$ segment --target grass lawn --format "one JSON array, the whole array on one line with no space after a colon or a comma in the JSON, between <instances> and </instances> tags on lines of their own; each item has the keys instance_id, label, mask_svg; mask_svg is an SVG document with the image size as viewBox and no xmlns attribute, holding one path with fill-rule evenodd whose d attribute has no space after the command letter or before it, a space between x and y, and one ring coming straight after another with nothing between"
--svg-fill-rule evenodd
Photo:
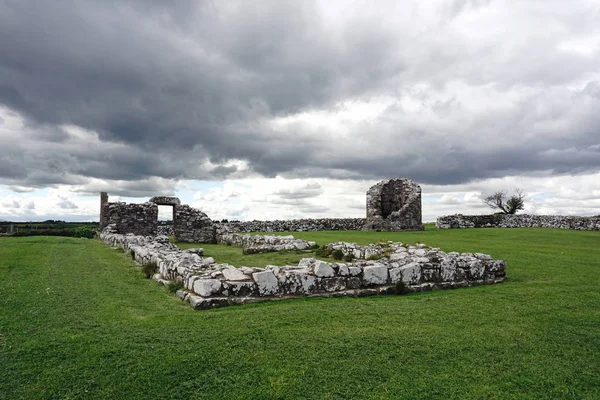
<instances>
[{"instance_id":1,"label":"grass lawn","mask_svg":"<svg viewBox=\"0 0 600 400\"><path fill-rule=\"evenodd\" d=\"M220 399L335 398L547 398L600 399L600 233L544 229L493 229L437 230L429 225L424 232L390 233L366 232L319 232L293 233L297 237L314 240L320 244L341 240L366 244L381 239L410 243L421 242L449 251L482 252L507 261L508 282L500 285L399 296L289 300L223 308L209 311L195 311L155 282L143 278L141 267L135 266L129 256L94 240L57 237L0 238L0 399L72 398L121 398L125 399L186 398ZM236 265L292 264L308 254L296 253L242 256L239 248L223 246L202 246L215 260Z\"/></svg>"}]
</instances>

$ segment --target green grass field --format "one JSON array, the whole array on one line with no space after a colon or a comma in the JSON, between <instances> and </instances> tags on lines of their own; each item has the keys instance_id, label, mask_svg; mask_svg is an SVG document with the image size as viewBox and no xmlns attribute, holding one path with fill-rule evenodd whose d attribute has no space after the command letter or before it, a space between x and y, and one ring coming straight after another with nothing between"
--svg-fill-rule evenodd
<instances>
[{"instance_id":1,"label":"green grass field","mask_svg":"<svg viewBox=\"0 0 600 400\"><path fill-rule=\"evenodd\" d=\"M409 243L422 242L448 251L483 252L507 261L508 282L500 285L399 296L289 300L223 308L196 312L161 286L146 278L128 255L93 240L56 237L0 238L0 399L83 399L114 398L121 399L195 398L208 399L465 398L547 398L600 399L600 233L542 229L504 229L437 230L429 226L425 232L393 233L361 232L318 232L293 234L322 244L339 240L368 243L383 239ZM305 253L274 254L242 256L239 247L203 246L217 261L242 265L287 264L297 262Z\"/></svg>"}]
</instances>

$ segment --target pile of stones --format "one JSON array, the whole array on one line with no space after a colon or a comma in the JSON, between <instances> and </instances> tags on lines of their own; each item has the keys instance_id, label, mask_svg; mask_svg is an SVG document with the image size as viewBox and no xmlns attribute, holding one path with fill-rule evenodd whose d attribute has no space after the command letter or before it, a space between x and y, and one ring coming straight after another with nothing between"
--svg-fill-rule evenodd
<instances>
[{"instance_id":1,"label":"pile of stones","mask_svg":"<svg viewBox=\"0 0 600 400\"><path fill-rule=\"evenodd\" d=\"M100 239L112 246L133 254L135 260L141 264L156 263L157 271L153 278L160 283L180 282L184 289L178 290L176 294L197 309L204 309L244 303L294 297L321 296L358 296L426 291L438 288L443 289L466 287L476 285L502 283L505 278L505 261L493 260L489 255L476 253L446 253L437 248L429 248L424 245L408 246L398 243L389 243L384 257L377 260L359 260L349 263L320 261L314 258L304 258L296 266L268 266L261 268L239 267L216 263L212 257L204 257L202 249L181 250L169 242L166 236L154 237L115 233L109 226L100 235Z\"/></svg>"},{"instance_id":2,"label":"pile of stones","mask_svg":"<svg viewBox=\"0 0 600 400\"><path fill-rule=\"evenodd\" d=\"M583 230L600 230L600 217L556 216L558 215L529 215L525 214L521 215L496 214L490 215L467 215L457 214L439 217L436 222L436 226L443 229L460 228L474 228L493 227L510 228L533 227L553 228Z\"/></svg>"}]
</instances>

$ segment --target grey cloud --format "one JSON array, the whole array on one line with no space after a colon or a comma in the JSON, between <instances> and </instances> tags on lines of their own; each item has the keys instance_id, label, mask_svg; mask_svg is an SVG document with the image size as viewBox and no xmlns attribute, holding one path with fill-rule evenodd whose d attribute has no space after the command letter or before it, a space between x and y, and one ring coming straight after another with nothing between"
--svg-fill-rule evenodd
<instances>
[{"instance_id":1,"label":"grey cloud","mask_svg":"<svg viewBox=\"0 0 600 400\"><path fill-rule=\"evenodd\" d=\"M297 208L301 211L303 215L306 215L321 214L330 212L330 208L325 206L315 205L301 205Z\"/></svg>"},{"instance_id":2,"label":"grey cloud","mask_svg":"<svg viewBox=\"0 0 600 400\"><path fill-rule=\"evenodd\" d=\"M454 18L461 14L464 11L470 9L475 9L486 6L490 4L491 0L454 0L449 2L446 9L446 12L450 18Z\"/></svg>"},{"instance_id":3,"label":"grey cloud","mask_svg":"<svg viewBox=\"0 0 600 400\"><path fill-rule=\"evenodd\" d=\"M18 141L0 138L4 150L0 158L0 181L14 187L43 187L65 184L87 194L110 185L107 191L122 196L146 196L173 190L177 179L221 180L244 171L227 163L234 159L247 161L250 171L269 177L324 177L373 180L393 176L408 176L423 183L450 184L505 175L536 172L577 173L600 170L597 132L600 128L600 85L595 74L600 68L600 54L597 49L587 55L559 48L559 41L598 33L593 14L585 3L527 2L510 8L519 18L501 20L510 14L502 4L485 0L456 0L447 5L422 9L434 15L429 26L417 18L396 23L383 18L392 1L376 14L355 10L333 22L318 10L329 3L286 1L261 2L129 1L8 1L0 5L0 102L24 117L26 126ZM307 126L292 126L284 133L274 131L268 120L301 112L335 109L340 101L367 100L389 95L399 100L379 117L350 127L350 135L335 140L326 127L318 134ZM460 18L470 13L488 12L500 15L495 24L503 29L482 35ZM74 141L61 125L75 125L97 132L99 142ZM498 103L473 112L472 91L484 96L490 90L497 94ZM318 196L318 189L278 194L290 200ZM536 20L528 20L538 10L549 28L537 35ZM456 81L465 86L453 92Z\"/></svg>"},{"instance_id":4,"label":"grey cloud","mask_svg":"<svg viewBox=\"0 0 600 400\"><path fill-rule=\"evenodd\" d=\"M83 185L73 187L72 192L78 195L84 195L97 196L99 192L107 192L112 196L130 197L139 198L148 198L159 195L171 196L175 194L175 182L167 179L151 178L150 179L131 181L119 180L121 181L112 181L108 183L97 181Z\"/></svg>"},{"instance_id":5,"label":"grey cloud","mask_svg":"<svg viewBox=\"0 0 600 400\"><path fill-rule=\"evenodd\" d=\"M283 199L287 199L292 200L299 199L312 198L318 196L324 192L320 184L316 182L313 183L309 183L301 187L291 188L287 188L274 191L273 194Z\"/></svg>"},{"instance_id":6,"label":"grey cloud","mask_svg":"<svg viewBox=\"0 0 600 400\"><path fill-rule=\"evenodd\" d=\"M69 200L65 199L66 200L61 200L58 204L58 206L62 209L71 210L73 209L77 209L78 207L76 204Z\"/></svg>"},{"instance_id":7,"label":"grey cloud","mask_svg":"<svg viewBox=\"0 0 600 400\"><path fill-rule=\"evenodd\" d=\"M21 207L21 205L19 201L15 200L10 200L2 203L3 206L7 208L13 208L17 209Z\"/></svg>"},{"instance_id":8,"label":"grey cloud","mask_svg":"<svg viewBox=\"0 0 600 400\"><path fill-rule=\"evenodd\" d=\"M35 190L35 188L29 187L19 186L15 185L11 185L7 187L10 190L17 193L26 193L31 192Z\"/></svg>"}]
</instances>

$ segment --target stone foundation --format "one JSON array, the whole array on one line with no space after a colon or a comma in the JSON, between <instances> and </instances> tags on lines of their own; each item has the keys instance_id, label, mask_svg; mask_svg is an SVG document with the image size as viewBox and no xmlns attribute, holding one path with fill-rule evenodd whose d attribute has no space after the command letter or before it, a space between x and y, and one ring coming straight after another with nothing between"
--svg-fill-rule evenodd
<instances>
[{"instance_id":1,"label":"stone foundation","mask_svg":"<svg viewBox=\"0 0 600 400\"><path fill-rule=\"evenodd\" d=\"M219 244L230 245L243 248L243 254L250 254L281 251L296 251L309 249L315 245L315 242L296 239L292 236L281 236L243 235L232 233L217 234L217 240Z\"/></svg>"},{"instance_id":2,"label":"stone foundation","mask_svg":"<svg viewBox=\"0 0 600 400\"><path fill-rule=\"evenodd\" d=\"M368 245L358 245L354 243L342 242L333 242L335 243L330 243L325 246L328 250L334 251L337 250L341 251L343 257L350 256L357 259L363 259L367 260L373 258L380 258L384 256L386 250L384 246L372 244ZM393 248L389 247L388 251Z\"/></svg>"},{"instance_id":3,"label":"stone foundation","mask_svg":"<svg viewBox=\"0 0 600 400\"><path fill-rule=\"evenodd\" d=\"M585 230L600 230L600 217L557 216L553 215L510 215L504 214L482 215L467 215L458 214L439 217L436 222L436 226L441 229L460 228L476 228L493 227L510 228L533 227Z\"/></svg>"},{"instance_id":4,"label":"stone foundation","mask_svg":"<svg viewBox=\"0 0 600 400\"><path fill-rule=\"evenodd\" d=\"M177 291L177 295L196 309L207 309L235 304L299 297L361 296L383 294L395 294L425 291L436 289L451 289L477 285L502 283L505 279L505 261L494 260L488 255L476 253L446 253L437 248L428 248L423 245L407 246L400 243L386 243L384 252L388 255L377 260L360 260L350 263L328 262L310 258L302 259L297 266L267 266L263 268L236 267L226 264L218 264L211 258L202 257L202 251L181 251L164 236L155 237L117 234L112 225L99 234L101 240L114 247L122 248L126 252L133 252L135 260L141 264L156 263L158 269L153 278L161 283L180 282L185 289Z\"/></svg>"}]
</instances>

